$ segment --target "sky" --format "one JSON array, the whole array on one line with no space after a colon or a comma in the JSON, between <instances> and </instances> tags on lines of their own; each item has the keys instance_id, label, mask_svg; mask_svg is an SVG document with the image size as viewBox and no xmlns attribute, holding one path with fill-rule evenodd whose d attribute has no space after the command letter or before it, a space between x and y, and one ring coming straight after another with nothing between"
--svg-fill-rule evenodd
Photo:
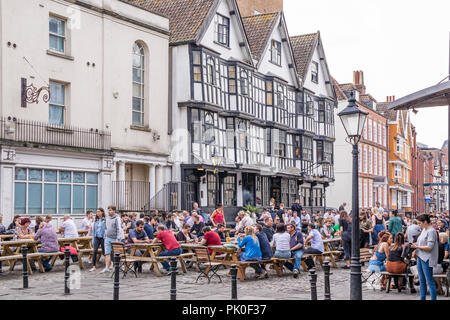
<instances>
[{"instance_id":1,"label":"sky","mask_svg":"<svg viewBox=\"0 0 450 320\"><path fill-rule=\"evenodd\" d=\"M378 102L386 102L386 97L395 95L396 99L436 84L445 78L449 71L450 0L431 0L427 1L407 0L316 0L312 1L296 0L284 0L284 11L290 35L306 34L320 31L330 72L339 83L349 83L353 81L353 71L363 70L366 89ZM420 109L417 115L411 113L412 121L418 132L417 141L432 147L441 148L448 135L448 107L435 107L437 108Z\"/></svg>"}]
</instances>

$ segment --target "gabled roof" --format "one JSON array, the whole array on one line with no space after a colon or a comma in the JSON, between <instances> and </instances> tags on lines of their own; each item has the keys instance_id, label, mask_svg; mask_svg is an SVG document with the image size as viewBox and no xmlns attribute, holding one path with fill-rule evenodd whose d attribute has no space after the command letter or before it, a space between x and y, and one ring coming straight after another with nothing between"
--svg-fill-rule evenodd
<instances>
[{"instance_id":1,"label":"gabled roof","mask_svg":"<svg viewBox=\"0 0 450 320\"><path fill-rule=\"evenodd\" d=\"M347 84L339 84L340 88L344 91L353 91L357 90L356 86L354 84L350 83L345 83Z\"/></svg>"},{"instance_id":2,"label":"gabled roof","mask_svg":"<svg viewBox=\"0 0 450 320\"><path fill-rule=\"evenodd\" d=\"M397 115L395 110L389 110L388 108L389 102L380 102L382 103L377 103L376 108L376 110L382 114L390 121L396 121L397 119Z\"/></svg>"},{"instance_id":3,"label":"gabled roof","mask_svg":"<svg viewBox=\"0 0 450 320\"><path fill-rule=\"evenodd\" d=\"M336 96L339 101L342 100L346 100L348 99L344 92L341 88L339 84L335 78L331 76L331 79L332 83Z\"/></svg>"},{"instance_id":4,"label":"gabled roof","mask_svg":"<svg viewBox=\"0 0 450 320\"><path fill-rule=\"evenodd\" d=\"M209 13L217 4L218 0L120 0L132 5L140 7L152 12L165 16L169 18L170 34L170 44L195 41L200 30Z\"/></svg>"},{"instance_id":5,"label":"gabled roof","mask_svg":"<svg viewBox=\"0 0 450 320\"><path fill-rule=\"evenodd\" d=\"M261 59L263 53L270 36L275 27L275 24L278 19L280 12L276 12L272 13L260 14L242 18L245 30L250 46L253 58L257 60Z\"/></svg>"},{"instance_id":6,"label":"gabled roof","mask_svg":"<svg viewBox=\"0 0 450 320\"><path fill-rule=\"evenodd\" d=\"M369 102L373 101L373 102L377 103L377 101L374 97L369 94L363 94L365 95L360 95L360 101L363 102Z\"/></svg>"},{"instance_id":7,"label":"gabled roof","mask_svg":"<svg viewBox=\"0 0 450 320\"><path fill-rule=\"evenodd\" d=\"M294 53L296 63L297 71L300 77L304 79L308 70L308 67L313 55L315 46L318 40L319 36L319 32L315 33L290 37L290 39Z\"/></svg>"}]
</instances>

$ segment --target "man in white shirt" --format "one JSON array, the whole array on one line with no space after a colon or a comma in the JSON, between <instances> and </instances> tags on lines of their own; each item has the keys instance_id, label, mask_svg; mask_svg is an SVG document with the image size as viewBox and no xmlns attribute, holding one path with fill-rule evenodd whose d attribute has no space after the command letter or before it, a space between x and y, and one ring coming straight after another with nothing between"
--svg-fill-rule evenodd
<instances>
[{"instance_id":1,"label":"man in white shirt","mask_svg":"<svg viewBox=\"0 0 450 320\"><path fill-rule=\"evenodd\" d=\"M252 226L254 223L252 219L243 211L240 211L238 214L241 220L240 221L239 226L237 226L236 230L236 234L237 234L244 231L247 226Z\"/></svg>"},{"instance_id":2,"label":"man in white shirt","mask_svg":"<svg viewBox=\"0 0 450 320\"><path fill-rule=\"evenodd\" d=\"M74 222L71 218L69 214L65 214L64 217L64 221L59 229L59 230L62 234L63 232L64 238L75 238L79 236L77 230L77 228Z\"/></svg>"},{"instance_id":3,"label":"man in white shirt","mask_svg":"<svg viewBox=\"0 0 450 320\"><path fill-rule=\"evenodd\" d=\"M92 236L93 230L92 231L93 223L93 212L89 210L88 210L86 214L86 216L83 220L81 224L81 230L88 230L88 232L87 236Z\"/></svg>"}]
</instances>

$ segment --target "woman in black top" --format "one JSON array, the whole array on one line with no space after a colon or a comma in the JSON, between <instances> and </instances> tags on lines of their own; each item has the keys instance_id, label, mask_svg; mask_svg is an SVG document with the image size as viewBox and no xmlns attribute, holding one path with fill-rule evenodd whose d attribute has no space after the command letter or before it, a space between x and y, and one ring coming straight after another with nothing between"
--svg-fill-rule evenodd
<instances>
[{"instance_id":1,"label":"woman in black top","mask_svg":"<svg viewBox=\"0 0 450 320\"><path fill-rule=\"evenodd\" d=\"M186 242L190 242L194 240L194 238L190 232L191 228L188 224L184 224L181 231L176 235L176 239L177 241Z\"/></svg>"},{"instance_id":2,"label":"woman in black top","mask_svg":"<svg viewBox=\"0 0 450 320\"><path fill-rule=\"evenodd\" d=\"M342 241L344 250L344 260L346 263L346 267L345 265L344 269L350 269L350 265L351 245L352 223L350 216L348 215L346 211L342 210L341 212L340 210L340 217L339 224L342 237Z\"/></svg>"},{"instance_id":3,"label":"woman in black top","mask_svg":"<svg viewBox=\"0 0 450 320\"><path fill-rule=\"evenodd\" d=\"M403 256L404 246L405 242L405 238L404 234L400 232L396 234L393 245L389 248L389 253L386 265L386 269L389 273L398 274L405 274L407 266L402 256ZM399 285L403 287L403 276L398 283L398 277L394 277L395 286L398 288Z\"/></svg>"}]
</instances>

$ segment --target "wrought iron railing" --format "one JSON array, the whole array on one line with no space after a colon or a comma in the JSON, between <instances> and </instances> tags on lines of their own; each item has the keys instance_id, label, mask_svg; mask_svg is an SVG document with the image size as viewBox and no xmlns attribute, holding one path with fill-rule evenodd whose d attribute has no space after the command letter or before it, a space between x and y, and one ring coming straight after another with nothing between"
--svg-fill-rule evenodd
<instances>
[{"instance_id":1,"label":"wrought iron railing","mask_svg":"<svg viewBox=\"0 0 450 320\"><path fill-rule=\"evenodd\" d=\"M196 200L195 185L191 183L185 182L171 182L164 185L162 189L158 191L154 197L147 203L144 210L147 212L149 212L156 209L162 211L185 210L192 210L193 204Z\"/></svg>"},{"instance_id":2,"label":"wrought iron railing","mask_svg":"<svg viewBox=\"0 0 450 320\"><path fill-rule=\"evenodd\" d=\"M100 150L111 150L111 136L110 132L94 129L81 128L73 126L64 126L52 125L47 123L29 120L18 119L10 117L4 117L0 119L0 139L8 141L32 143L78 148Z\"/></svg>"},{"instance_id":3,"label":"wrought iron railing","mask_svg":"<svg viewBox=\"0 0 450 320\"><path fill-rule=\"evenodd\" d=\"M112 190L112 200L118 211L125 212L144 212L146 204L150 203L150 183L143 181L113 181Z\"/></svg>"}]
</instances>

